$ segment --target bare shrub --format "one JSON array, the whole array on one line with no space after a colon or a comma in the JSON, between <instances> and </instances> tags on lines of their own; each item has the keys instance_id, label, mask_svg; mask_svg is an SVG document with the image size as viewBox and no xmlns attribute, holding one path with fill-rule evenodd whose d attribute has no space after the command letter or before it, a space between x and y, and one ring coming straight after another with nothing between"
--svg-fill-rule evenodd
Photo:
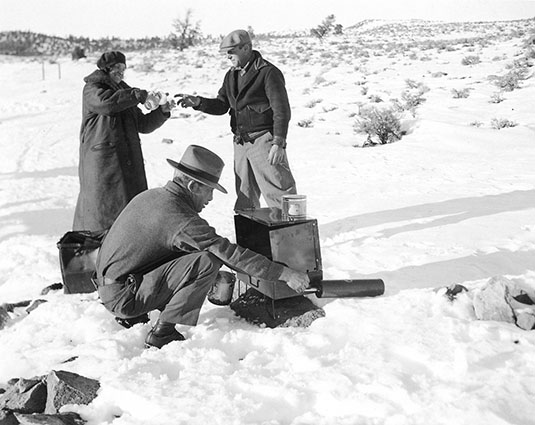
<instances>
[{"instance_id":1,"label":"bare shrub","mask_svg":"<svg viewBox=\"0 0 535 425\"><path fill-rule=\"evenodd\" d=\"M505 128L514 127L518 125L517 123L504 118L493 118L491 121L491 127L494 129L501 130L499 129Z\"/></svg>"},{"instance_id":2,"label":"bare shrub","mask_svg":"<svg viewBox=\"0 0 535 425\"><path fill-rule=\"evenodd\" d=\"M463 58L461 62L463 66L464 65L472 65L479 64L481 61L479 56L474 55L470 55Z\"/></svg>"},{"instance_id":3,"label":"bare shrub","mask_svg":"<svg viewBox=\"0 0 535 425\"><path fill-rule=\"evenodd\" d=\"M309 128L313 127L313 120L311 119L303 119L299 121L298 121L297 125L300 127L305 128Z\"/></svg>"},{"instance_id":4,"label":"bare shrub","mask_svg":"<svg viewBox=\"0 0 535 425\"><path fill-rule=\"evenodd\" d=\"M400 140L402 136L400 118L393 108L386 108L380 109L375 107L372 107L361 110L359 117L355 120L354 128L356 133L363 133L368 135L367 144L378 144L372 140L376 137L379 141L380 144L384 144Z\"/></svg>"},{"instance_id":5,"label":"bare shrub","mask_svg":"<svg viewBox=\"0 0 535 425\"><path fill-rule=\"evenodd\" d=\"M314 99L312 100L311 100L304 105L307 108L312 108L323 101L323 99Z\"/></svg>"},{"instance_id":6,"label":"bare shrub","mask_svg":"<svg viewBox=\"0 0 535 425\"><path fill-rule=\"evenodd\" d=\"M423 93L419 91L417 92L404 91L403 93L402 91L401 97L404 103L402 107L406 110L411 110L422 104L426 100L423 96Z\"/></svg>"},{"instance_id":7,"label":"bare shrub","mask_svg":"<svg viewBox=\"0 0 535 425\"><path fill-rule=\"evenodd\" d=\"M507 73L502 76L490 76L489 79L491 79L496 86L505 91L512 91L516 89L521 87L523 81L529 78L530 70L529 71L530 64L528 60L518 60L509 65L505 67L509 69Z\"/></svg>"},{"instance_id":8,"label":"bare shrub","mask_svg":"<svg viewBox=\"0 0 535 425\"><path fill-rule=\"evenodd\" d=\"M470 89L466 88L458 90L459 89L452 89L451 92L453 96L453 98L457 99L464 98L468 98L470 94Z\"/></svg>"},{"instance_id":9,"label":"bare shrub","mask_svg":"<svg viewBox=\"0 0 535 425\"><path fill-rule=\"evenodd\" d=\"M505 100L502 92L496 92L492 94L490 99L490 103L500 103L504 101Z\"/></svg>"}]
</instances>

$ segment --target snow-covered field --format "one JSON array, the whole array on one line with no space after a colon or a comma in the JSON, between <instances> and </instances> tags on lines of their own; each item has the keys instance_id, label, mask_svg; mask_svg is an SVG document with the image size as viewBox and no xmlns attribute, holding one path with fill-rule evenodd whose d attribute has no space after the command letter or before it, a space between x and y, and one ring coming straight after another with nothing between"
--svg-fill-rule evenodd
<instances>
[{"instance_id":1,"label":"snow-covered field","mask_svg":"<svg viewBox=\"0 0 535 425\"><path fill-rule=\"evenodd\" d=\"M518 89L500 92L492 76L502 77L527 53L526 40L535 33L535 20L481 26L466 24L445 26L429 23L370 23L322 41L309 38L284 38L256 43L256 48L284 72L293 112L288 141L288 154L300 193L308 196L308 214L318 220L324 273L326 279L381 277L387 289L381 298L313 299L327 314L307 328L258 328L235 316L229 308L205 304L197 327L179 329L188 339L156 351L142 348L149 324L123 330L93 295L66 295L58 291L41 296L41 289L61 279L56 242L70 228L78 190L77 171L82 79L94 69L98 51L78 63L59 57L56 62L0 57L0 304L40 298L48 300L28 315L17 310L0 334L0 383L5 385L10 378L43 375L52 370L69 370L101 381L99 396L88 406L72 406L90 425L203 424L382 424L391 425L433 424L535 425L535 331L525 331L510 323L476 320L472 302L473 294L493 276L504 276L535 297L535 80L532 66ZM178 52L127 52L127 83L141 88L212 96L218 90L228 63L213 44ZM227 163L221 184L233 189L232 151L228 117L208 116L190 109L174 109L172 119L154 133L141 136L150 188L160 186L173 176L165 158L179 159L187 144L201 144L218 153ZM392 144L362 148L367 135L355 134L353 126L361 109L371 105L381 107L419 89L424 102L402 115L403 139ZM215 199L201 214L225 236L234 239L233 212L234 194L215 193ZM440 288L460 283L469 289L451 303ZM499 129L499 123L517 124Z\"/></svg>"}]
</instances>

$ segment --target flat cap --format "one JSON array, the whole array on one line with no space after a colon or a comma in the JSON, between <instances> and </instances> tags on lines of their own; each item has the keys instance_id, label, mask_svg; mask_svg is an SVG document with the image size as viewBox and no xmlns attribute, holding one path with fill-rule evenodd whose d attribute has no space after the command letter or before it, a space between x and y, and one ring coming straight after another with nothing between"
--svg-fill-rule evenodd
<instances>
[{"instance_id":1,"label":"flat cap","mask_svg":"<svg viewBox=\"0 0 535 425\"><path fill-rule=\"evenodd\" d=\"M220 44L219 48L220 52L224 52L235 47L250 43L251 43L251 38L248 32L244 30L239 29L231 32L223 38Z\"/></svg>"}]
</instances>

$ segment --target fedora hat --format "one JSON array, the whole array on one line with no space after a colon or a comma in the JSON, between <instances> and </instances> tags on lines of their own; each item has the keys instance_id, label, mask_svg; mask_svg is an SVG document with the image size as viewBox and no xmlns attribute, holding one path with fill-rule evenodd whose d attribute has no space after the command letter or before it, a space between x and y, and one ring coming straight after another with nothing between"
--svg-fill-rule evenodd
<instances>
[{"instance_id":1,"label":"fedora hat","mask_svg":"<svg viewBox=\"0 0 535 425\"><path fill-rule=\"evenodd\" d=\"M226 194L227 192L225 188L221 186L218 182L221 175L224 163L220 157L211 151L203 147L196 145L189 145L186 149L179 163L167 158L167 162L172 166L186 175L195 180L208 186L218 190Z\"/></svg>"}]
</instances>

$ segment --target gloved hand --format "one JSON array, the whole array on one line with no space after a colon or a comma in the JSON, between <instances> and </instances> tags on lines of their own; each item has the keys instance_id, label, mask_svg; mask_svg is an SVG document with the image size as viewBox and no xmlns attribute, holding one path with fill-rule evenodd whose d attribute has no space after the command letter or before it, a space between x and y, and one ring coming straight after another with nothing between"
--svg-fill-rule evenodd
<instances>
[{"instance_id":1,"label":"gloved hand","mask_svg":"<svg viewBox=\"0 0 535 425\"><path fill-rule=\"evenodd\" d=\"M177 94L173 97L178 98L177 103L180 104L183 108L191 107L196 107L200 105L201 101L201 99L197 96L185 94Z\"/></svg>"},{"instance_id":2,"label":"gloved hand","mask_svg":"<svg viewBox=\"0 0 535 425\"><path fill-rule=\"evenodd\" d=\"M133 91L134 94L139 103L145 103L148 93L146 90L143 90L138 88L134 88Z\"/></svg>"},{"instance_id":3,"label":"gloved hand","mask_svg":"<svg viewBox=\"0 0 535 425\"><path fill-rule=\"evenodd\" d=\"M285 281L288 286L292 289L298 293L302 293L309 287L310 279L307 273L298 271L285 267L279 279Z\"/></svg>"}]
</instances>

